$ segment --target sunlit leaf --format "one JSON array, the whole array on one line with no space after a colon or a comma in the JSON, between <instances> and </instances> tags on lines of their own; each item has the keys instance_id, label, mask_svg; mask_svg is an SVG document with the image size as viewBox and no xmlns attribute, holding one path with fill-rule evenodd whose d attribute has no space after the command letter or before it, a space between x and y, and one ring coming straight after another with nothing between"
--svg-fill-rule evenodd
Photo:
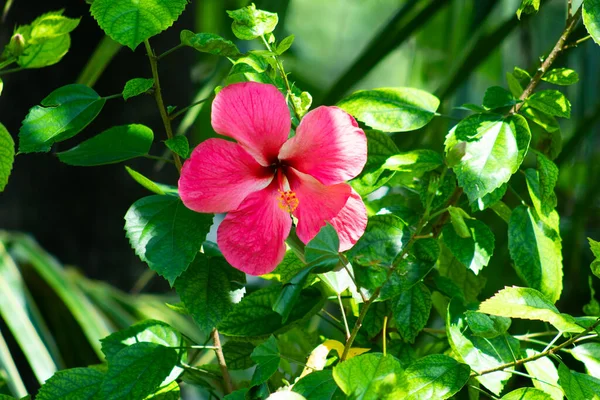
<instances>
[{"instance_id":1,"label":"sunlit leaf","mask_svg":"<svg viewBox=\"0 0 600 400\"><path fill-rule=\"evenodd\" d=\"M583 0L583 9L582 14L583 22L588 32L592 37L595 42L600 45L600 1L596 0Z\"/></svg>"},{"instance_id":2,"label":"sunlit leaf","mask_svg":"<svg viewBox=\"0 0 600 400\"><path fill-rule=\"evenodd\" d=\"M600 399L600 379L584 374L572 371L561 362L558 369L559 379L558 383L565 393L568 400L596 400Z\"/></svg>"},{"instance_id":3,"label":"sunlit leaf","mask_svg":"<svg viewBox=\"0 0 600 400\"><path fill-rule=\"evenodd\" d=\"M124 101L128 99L145 93L152 89L154 85L154 79L150 78L135 78L126 82L122 93Z\"/></svg>"},{"instance_id":4,"label":"sunlit leaf","mask_svg":"<svg viewBox=\"0 0 600 400\"><path fill-rule=\"evenodd\" d=\"M548 71L543 75L542 80L558 85L570 85L579 82L579 77L577 72L571 69L565 68L555 68Z\"/></svg>"},{"instance_id":5,"label":"sunlit leaf","mask_svg":"<svg viewBox=\"0 0 600 400\"><path fill-rule=\"evenodd\" d=\"M8 182L11 171L13 166L15 153L15 149L14 142L10 134L0 122L0 192L2 192L6 186Z\"/></svg>"},{"instance_id":6,"label":"sunlit leaf","mask_svg":"<svg viewBox=\"0 0 600 400\"><path fill-rule=\"evenodd\" d=\"M571 106L569 101L560 91L554 90L543 90L535 93L528 98L526 102L530 106L549 115L559 117L570 118Z\"/></svg>"},{"instance_id":7,"label":"sunlit leaf","mask_svg":"<svg viewBox=\"0 0 600 400\"><path fill-rule=\"evenodd\" d=\"M223 38L217 34L209 33L195 33L186 29L180 32L180 40L183 45L191 47L200 52L234 58L241 56L241 54L236 45L232 42Z\"/></svg>"},{"instance_id":8,"label":"sunlit leaf","mask_svg":"<svg viewBox=\"0 0 600 400\"><path fill-rule=\"evenodd\" d=\"M57 399L68 400L93 400L99 391L105 376L105 374L99 370L94 368L74 368L56 372L40 389L35 399L44 400L53 400Z\"/></svg>"},{"instance_id":9,"label":"sunlit leaf","mask_svg":"<svg viewBox=\"0 0 600 400\"><path fill-rule=\"evenodd\" d=\"M403 371L400 363L397 359L390 355L385 356L380 353L368 353L353 358L340 363L333 368L333 376L335 381L345 394L351 398L366 400L374 400L384 398L390 394L400 378Z\"/></svg>"},{"instance_id":10,"label":"sunlit leaf","mask_svg":"<svg viewBox=\"0 0 600 400\"><path fill-rule=\"evenodd\" d=\"M232 30L236 37L243 40L251 40L270 33L274 30L278 22L278 14L257 9L253 3L251 5L234 11L227 11L228 15L235 21L232 24Z\"/></svg>"}]
</instances>

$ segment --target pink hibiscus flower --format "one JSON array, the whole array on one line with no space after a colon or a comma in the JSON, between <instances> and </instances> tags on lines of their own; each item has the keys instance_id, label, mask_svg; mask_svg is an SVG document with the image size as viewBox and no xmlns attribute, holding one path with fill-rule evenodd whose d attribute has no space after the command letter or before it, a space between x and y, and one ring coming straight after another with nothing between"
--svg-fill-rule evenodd
<instances>
[{"instance_id":1,"label":"pink hibiscus flower","mask_svg":"<svg viewBox=\"0 0 600 400\"><path fill-rule=\"evenodd\" d=\"M292 225L291 214L298 218L297 235L305 243L309 242L328 221L335 228L340 238L340 252L349 249L363 235L367 221L366 210L360 196L345 182L359 174L365 165L367 154L366 136L351 115L336 107L318 107L304 116L293 137L288 139L291 127L290 114L284 97L274 85L251 82L243 82L224 87L217 95L212 106L212 126L217 133L235 139L237 143L221 139L209 139L197 146L182 168L179 183L179 193L185 205L195 211L205 213L228 213L218 228L217 239L220 250L231 265L251 275L261 275L272 271L283 258L286 250L285 242Z\"/></svg>"}]
</instances>

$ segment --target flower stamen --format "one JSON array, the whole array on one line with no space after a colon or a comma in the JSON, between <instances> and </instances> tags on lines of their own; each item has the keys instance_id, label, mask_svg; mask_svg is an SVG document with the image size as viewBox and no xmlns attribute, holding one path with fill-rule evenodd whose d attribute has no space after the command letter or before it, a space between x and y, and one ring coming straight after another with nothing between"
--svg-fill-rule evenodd
<instances>
[{"instance_id":1,"label":"flower stamen","mask_svg":"<svg viewBox=\"0 0 600 400\"><path fill-rule=\"evenodd\" d=\"M293 213L296 209L298 207L299 201L295 193L291 190L287 191L278 190L279 194L277 198L279 208L289 213Z\"/></svg>"}]
</instances>

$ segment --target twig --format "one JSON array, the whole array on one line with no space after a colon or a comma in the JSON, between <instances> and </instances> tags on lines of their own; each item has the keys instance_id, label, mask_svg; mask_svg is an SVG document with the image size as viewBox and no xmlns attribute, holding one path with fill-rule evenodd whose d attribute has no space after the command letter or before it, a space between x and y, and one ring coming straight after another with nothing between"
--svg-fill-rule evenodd
<instances>
[{"instance_id":1,"label":"twig","mask_svg":"<svg viewBox=\"0 0 600 400\"><path fill-rule=\"evenodd\" d=\"M186 112L191 108L198 105L202 104L206 101L210 99L212 97L207 97L193 103L170 115L169 114L169 119L172 120L176 119L177 117Z\"/></svg>"},{"instance_id":2,"label":"twig","mask_svg":"<svg viewBox=\"0 0 600 400\"><path fill-rule=\"evenodd\" d=\"M562 49L563 51L570 48L576 47L580 44L588 40L592 37L591 35L587 35L587 36L581 38L571 43L564 45Z\"/></svg>"},{"instance_id":3,"label":"twig","mask_svg":"<svg viewBox=\"0 0 600 400\"><path fill-rule=\"evenodd\" d=\"M345 313L345 312L342 300L339 293L338 292L337 296L339 304L342 317L344 324L346 336L347 341L350 337L350 331Z\"/></svg>"},{"instance_id":4,"label":"twig","mask_svg":"<svg viewBox=\"0 0 600 400\"><path fill-rule=\"evenodd\" d=\"M545 351L529 357L517 360L513 362L503 364L496 367L481 371L482 372L473 372L470 376L479 376L484 375L495 372L504 370L508 368L515 367L545 357L555 354L562 349L576 342L580 338L584 336L588 333L593 330L600 325L600 317L595 322L583 331L570 339L561 344L551 348Z\"/></svg>"},{"instance_id":5,"label":"twig","mask_svg":"<svg viewBox=\"0 0 600 400\"><path fill-rule=\"evenodd\" d=\"M215 347L215 351L219 365L223 378L225 389L226 394L233 392L233 387L231 377L228 370L222 349L219 336L218 329L214 328L211 334Z\"/></svg>"},{"instance_id":6,"label":"twig","mask_svg":"<svg viewBox=\"0 0 600 400\"><path fill-rule=\"evenodd\" d=\"M525 100L531 95L541 80L543 76L549 69L558 56L562 51L566 41L581 18L582 10L582 6L580 6L572 17L568 18L566 26L563 32L548 56L542 63L536 73L531 79L528 85L520 97L521 102L515 104L510 113L513 114L517 114L524 104Z\"/></svg>"},{"instance_id":7,"label":"twig","mask_svg":"<svg viewBox=\"0 0 600 400\"><path fill-rule=\"evenodd\" d=\"M155 98L164 126L168 139L172 139L173 134L170 120L165 107L162 95L158 71L157 58L152 49L148 40L144 41L151 67L155 88L154 92ZM175 164L179 172L181 170L182 164L179 154L173 153Z\"/></svg>"}]
</instances>

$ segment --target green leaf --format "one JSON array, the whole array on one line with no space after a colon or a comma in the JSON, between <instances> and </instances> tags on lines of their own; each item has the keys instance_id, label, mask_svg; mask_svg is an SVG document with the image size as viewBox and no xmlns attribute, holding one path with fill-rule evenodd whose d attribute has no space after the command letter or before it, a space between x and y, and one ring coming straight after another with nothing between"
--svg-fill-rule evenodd
<instances>
[{"instance_id":1,"label":"green leaf","mask_svg":"<svg viewBox=\"0 0 600 400\"><path fill-rule=\"evenodd\" d=\"M448 208L448 212L450 216L452 228L454 229L455 234L462 238L471 238L471 232L469 228L466 224L465 219L472 219L462 208L450 206Z\"/></svg>"},{"instance_id":2,"label":"green leaf","mask_svg":"<svg viewBox=\"0 0 600 400\"><path fill-rule=\"evenodd\" d=\"M516 13L518 18L520 19L522 14L522 13L529 14L537 13L539 9L540 5L540 0L522 0L520 5Z\"/></svg>"},{"instance_id":3,"label":"green leaf","mask_svg":"<svg viewBox=\"0 0 600 400\"><path fill-rule=\"evenodd\" d=\"M588 241L590 245L590 247L595 257L595 260L591 263L590 267L592 272L596 277L600 278L600 242L598 242L588 237Z\"/></svg>"},{"instance_id":4,"label":"green leaf","mask_svg":"<svg viewBox=\"0 0 600 400\"><path fill-rule=\"evenodd\" d=\"M68 34L76 28L80 22L80 18L72 19L53 13L48 13L37 18L31 23L32 29L30 35L30 42L36 44Z\"/></svg>"},{"instance_id":5,"label":"green leaf","mask_svg":"<svg viewBox=\"0 0 600 400\"><path fill-rule=\"evenodd\" d=\"M366 130L365 132L367 139L367 162L360 175L350 182L353 188L362 196L369 194L385 184L393 177L395 173L385 169L383 167L389 157L398 153L399 151L392 139L385 133L373 130Z\"/></svg>"},{"instance_id":6,"label":"green leaf","mask_svg":"<svg viewBox=\"0 0 600 400\"><path fill-rule=\"evenodd\" d=\"M261 276L261 278L269 280L275 280L282 283L288 282L291 279L299 272L306 267L306 264L297 257L293 251L287 251L283 259L273 271L267 274Z\"/></svg>"},{"instance_id":7,"label":"green leaf","mask_svg":"<svg viewBox=\"0 0 600 400\"><path fill-rule=\"evenodd\" d=\"M542 112L552 116L570 118L571 106L569 101L560 91L554 90L546 90L537 92L530 96L526 101L528 105Z\"/></svg>"},{"instance_id":8,"label":"green leaf","mask_svg":"<svg viewBox=\"0 0 600 400\"><path fill-rule=\"evenodd\" d=\"M561 361L558 369L559 379L558 383L565 393L568 400L600 400L600 380L591 376L569 370Z\"/></svg>"},{"instance_id":9,"label":"green leaf","mask_svg":"<svg viewBox=\"0 0 600 400\"><path fill-rule=\"evenodd\" d=\"M104 373L97 369L93 368L73 368L56 372L51 378L46 381L37 394L36 399L43 400L53 400L57 399L66 400L93 400L100 389L104 378Z\"/></svg>"},{"instance_id":10,"label":"green leaf","mask_svg":"<svg viewBox=\"0 0 600 400\"><path fill-rule=\"evenodd\" d=\"M360 90L345 98L338 103L340 107L368 126L386 132L403 132L416 130L428 124L434 116L439 106L438 98L422 90L411 88L381 88L372 90Z\"/></svg>"},{"instance_id":11,"label":"green leaf","mask_svg":"<svg viewBox=\"0 0 600 400\"><path fill-rule=\"evenodd\" d=\"M105 99L100 97L94 90L87 86L78 84L71 84L60 88L54 91L41 101L41 106L35 106L30 110L22 124L19 134L19 152L23 153L40 152L48 152L53 143L68 139L80 132L95 119L105 104Z\"/></svg>"},{"instance_id":12,"label":"green leaf","mask_svg":"<svg viewBox=\"0 0 600 400\"><path fill-rule=\"evenodd\" d=\"M502 198L505 196L508 186L507 184L503 184L503 185L491 192L480 198L475 202L471 204L471 209L474 213L474 211L482 211L499 203L501 203ZM509 219L506 219L507 224Z\"/></svg>"},{"instance_id":13,"label":"green leaf","mask_svg":"<svg viewBox=\"0 0 600 400\"><path fill-rule=\"evenodd\" d=\"M557 198L555 194L554 189L558 180L559 172L558 167L549 159L541 153L536 153L539 174L532 170L527 169L526 175L529 191L533 192L532 199L539 215L547 216L550 215L557 205ZM536 200L540 200L538 205Z\"/></svg>"},{"instance_id":14,"label":"green leaf","mask_svg":"<svg viewBox=\"0 0 600 400\"><path fill-rule=\"evenodd\" d=\"M509 318L491 315L487 315L479 312L469 310L465 312L465 318L470 329L474 335L486 338L494 338L507 332L511 324L511 319Z\"/></svg>"},{"instance_id":15,"label":"green leaf","mask_svg":"<svg viewBox=\"0 0 600 400\"><path fill-rule=\"evenodd\" d=\"M255 348L250 357L258 365L252 377L251 385L254 386L264 383L278 370L280 361L281 360L280 353L276 338L271 335L267 340Z\"/></svg>"},{"instance_id":16,"label":"green leaf","mask_svg":"<svg viewBox=\"0 0 600 400\"><path fill-rule=\"evenodd\" d=\"M388 158L383 165L383 168L395 171L412 173L416 175L420 173L431 171L439 167L443 164L442 156L437 152L430 150L414 150L409 152L394 155Z\"/></svg>"},{"instance_id":17,"label":"green leaf","mask_svg":"<svg viewBox=\"0 0 600 400\"><path fill-rule=\"evenodd\" d=\"M524 364L528 374L536 378L532 380L533 385L538 389L543 391L550 395L552 399L562 400L564 396L562 391L558 385L558 372L556 367L552 361L547 357L543 357L534 361L528 362ZM540 353L538 351L531 349L525 349L526 357L531 357Z\"/></svg>"},{"instance_id":18,"label":"green leaf","mask_svg":"<svg viewBox=\"0 0 600 400\"><path fill-rule=\"evenodd\" d=\"M496 367L503 364L516 361L519 357L519 341L506 334L500 335L494 338L485 338L474 335L468 327L465 314L467 310L459 298L454 297L448 306L447 325L448 340L453 351L477 373L487 369ZM478 381L494 394L499 395L511 375L508 371L499 371L475 377Z\"/></svg>"},{"instance_id":19,"label":"green leaf","mask_svg":"<svg viewBox=\"0 0 600 400\"><path fill-rule=\"evenodd\" d=\"M342 362L337 365L333 368L333 377L336 383L349 398L360 400L373 400L385 398L391 393L395 385L396 381L400 378L403 371L400 363L397 359L390 355L385 356L380 353L367 353Z\"/></svg>"},{"instance_id":20,"label":"green leaf","mask_svg":"<svg viewBox=\"0 0 600 400\"><path fill-rule=\"evenodd\" d=\"M532 210L522 205L514 209L511 215L508 231L509 239L508 245L510 254L515 264L515 268L520 277L526 282L529 287L539 290L553 303L557 301L562 291L562 279L563 275L562 268L561 240L554 226L550 226L539 218Z\"/></svg>"},{"instance_id":21,"label":"green leaf","mask_svg":"<svg viewBox=\"0 0 600 400\"><path fill-rule=\"evenodd\" d=\"M546 72L541 79L547 82L558 85L570 85L579 82L579 77L577 72L571 69L565 68L557 68Z\"/></svg>"},{"instance_id":22,"label":"green leaf","mask_svg":"<svg viewBox=\"0 0 600 400\"><path fill-rule=\"evenodd\" d=\"M73 148L63 152L57 153L59 160L65 164L77 166L92 166L112 164L147 155L154 139L154 135L151 129L143 125L137 124L131 124L129 125L115 126L103 132L92 138L85 141Z\"/></svg>"},{"instance_id":23,"label":"green leaf","mask_svg":"<svg viewBox=\"0 0 600 400\"><path fill-rule=\"evenodd\" d=\"M167 29L176 21L187 5L187 0L171 0L167 1L159 0L94 0L90 9L92 15L107 35L117 42L134 50L141 43Z\"/></svg>"},{"instance_id":24,"label":"green leaf","mask_svg":"<svg viewBox=\"0 0 600 400\"><path fill-rule=\"evenodd\" d=\"M235 21L232 24L232 30L236 37L243 40L251 40L270 33L274 30L278 22L278 14L257 9L253 3L251 5L234 11L227 11L228 15Z\"/></svg>"},{"instance_id":25,"label":"green leaf","mask_svg":"<svg viewBox=\"0 0 600 400\"><path fill-rule=\"evenodd\" d=\"M464 221L470 235L467 239L460 237L453 228L449 225L444 226L442 239L444 243L452 253L460 262L477 275L489 262L494 251L495 241L494 235L487 225L477 220L471 219Z\"/></svg>"},{"instance_id":26,"label":"green leaf","mask_svg":"<svg viewBox=\"0 0 600 400\"><path fill-rule=\"evenodd\" d=\"M108 400L142 399L151 394L164 382L178 362L177 350L154 343L143 342L133 344L117 353L108 363L108 370L98 396L103 399Z\"/></svg>"},{"instance_id":27,"label":"green leaf","mask_svg":"<svg viewBox=\"0 0 600 400\"><path fill-rule=\"evenodd\" d=\"M172 381L171 383L167 385L160 388L152 394L143 400L180 400L181 398L180 393L180 389L179 385L176 381Z\"/></svg>"},{"instance_id":28,"label":"green leaf","mask_svg":"<svg viewBox=\"0 0 600 400\"><path fill-rule=\"evenodd\" d=\"M231 41L227 40L216 34L210 33L199 33L195 34L194 32L187 30L182 30L180 36L181 44L191 47L198 51L211 54L233 58L237 58L242 55L235 44Z\"/></svg>"},{"instance_id":29,"label":"green leaf","mask_svg":"<svg viewBox=\"0 0 600 400\"><path fill-rule=\"evenodd\" d=\"M307 400L342 400L346 398L343 394L341 390L337 385L333 377L333 374L331 370L324 370L320 371L315 371L303 377L295 383L292 389L295 393L302 395Z\"/></svg>"},{"instance_id":30,"label":"green leaf","mask_svg":"<svg viewBox=\"0 0 600 400\"><path fill-rule=\"evenodd\" d=\"M177 188L171 186L158 183L152 181L136 171L125 165L126 170L133 179L143 187L154 193L161 195L169 194L178 195Z\"/></svg>"},{"instance_id":31,"label":"green leaf","mask_svg":"<svg viewBox=\"0 0 600 400\"><path fill-rule=\"evenodd\" d=\"M10 134L7 130L4 125L0 123L0 192L4 191L9 179L13 166L15 153L15 149L14 142Z\"/></svg>"},{"instance_id":32,"label":"green leaf","mask_svg":"<svg viewBox=\"0 0 600 400\"><path fill-rule=\"evenodd\" d=\"M178 197L165 195L155 195L140 199L133 204L125 215L125 226L126 234L132 247L138 256L160 275L165 277L172 286L175 280L183 273L196 256L212 224L212 214L200 214L186 208Z\"/></svg>"},{"instance_id":33,"label":"green leaf","mask_svg":"<svg viewBox=\"0 0 600 400\"><path fill-rule=\"evenodd\" d=\"M584 329L576 323L574 318L567 314L561 314L549 299L540 292L532 288L512 287L506 287L490 298L481 303L478 311L484 313L512 318L517 318L533 320L538 320L548 322L561 332L580 332Z\"/></svg>"},{"instance_id":34,"label":"green leaf","mask_svg":"<svg viewBox=\"0 0 600 400\"><path fill-rule=\"evenodd\" d=\"M303 269L299 272L288 282L283 285L282 290L280 294L273 305L272 309L282 316L282 322L285 323L299 298L302 290L305 286L311 271L314 267L309 267Z\"/></svg>"},{"instance_id":35,"label":"green leaf","mask_svg":"<svg viewBox=\"0 0 600 400\"><path fill-rule=\"evenodd\" d=\"M299 300L291 312L285 325L282 321L282 316L271 309L281 291L281 285L273 285L261 289L246 296L238 303L234 305L232 310L219 324L219 331L226 336L252 338L260 338L281 333L292 328L299 323L313 315L321 309L323 302L322 296L317 289L306 289L301 292Z\"/></svg>"},{"instance_id":36,"label":"green leaf","mask_svg":"<svg viewBox=\"0 0 600 400\"><path fill-rule=\"evenodd\" d=\"M520 80L526 79L529 80L532 78L528 71L525 70L519 67L515 66L513 70L513 73L516 78Z\"/></svg>"},{"instance_id":37,"label":"green leaf","mask_svg":"<svg viewBox=\"0 0 600 400\"><path fill-rule=\"evenodd\" d=\"M408 239L409 233L403 221L399 218L393 215L376 215L369 218L367 226L364 234L349 252L350 256L356 259L359 264L366 265L372 264L390 266L404 247Z\"/></svg>"},{"instance_id":38,"label":"green leaf","mask_svg":"<svg viewBox=\"0 0 600 400\"><path fill-rule=\"evenodd\" d=\"M429 202L430 212L432 212L444 206L450 199L456 188L456 178L451 171L446 171L445 175L434 171L424 174L420 179L421 184L420 186L419 193L423 207L427 207Z\"/></svg>"},{"instance_id":39,"label":"green leaf","mask_svg":"<svg viewBox=\"0 0 600 400\"><path fill-rule=\"evenodd\" d=\"M392 398L409 400L434 399L448 399L458 392L467 382L469 378L471 370L468 365L463 364L448 356L440 354L433 354L422 358L409 365L402 376Z\"/></svg>"},{"instance_id":40,"label":"green leaf","mask_svg":"<svg viewBox=\"0 0 600 400\"><path fill-rule=\"evenodd\" d=\"M362 266L358 264L354 266L355 278L357 282L358 286L371 290L374 290L378 287L382 286L387 279L387 268L375 265Z\"/></svg>"},{"instance_id":41,"label":"green leaf","mask_svg":"<svg viewBox=\"0 0 600 400\"><path fill-rule=\"evenodd\" d=\"M499 108L508 107L515 105L518 101L510 92L503 88L499 86L492 86L486 90L483 100L483 106L490 110Z\"/></svg>"},{"instance_id":42,"label":"green leaf","mask_svg":"<svg viewBox=\"0 0 600 400\"><path fill-rule=\"evenodd\" d=\"M519 80L515 75L514 73L506 72L506 78L508 87L511 93L515 98L519 98L522 94L524 90L523 89ZM480 110L476 111L477 112L481 112L486 110L484 109Z\"/></svg>"},{"instance_id":43,"label":"green leaf","mask_svg":"<svg viewBox=\"0 0 600 400\"><path fill-rule=\"evenodd\" d=\"M226 270L231 267L221 258L208 257L200 253L195 258L184 273L175 281L175 289L188 310L202 331L207 334L211 332L229 312L233 305L230 293L232 289Z\"/></svg>"},{"instance_id":44,"label":"green leaf","mask_svg":"<svg viewBox=\"0 0 600 400\"><path fill-rule=\"evenodd\" d=\"M390 315L391 311L391 301L384 301L382 302L376 302L371 305L363 321L361 329L363 329L369 339L373 338L383 331L384 319ZM364 304L359 307L364 307Z\"/></svg>"},{"instance_id":45,"label":"green leaf","mask_svg":"<svg viewBox=\"0 0 600 400\"><path fill-rule=\"evenodd\" d=\"M288 36L281 41L277 46L275 50L276 54L281 55L290 48L293 43L295 37L292 33L292 35Z\"/></svg>"},{"instance_id":46,"label":"green leaf","mask_svg":"<svg viewBox=\"0 0 600 400\"><path fill-rule=\"evenodd\" d=\"M578 345L574 348L570 350L571 355L576 359L584 363L585 367L588 374L596 378L600 379L600 343L584 343Z\"/></svg>"},{"instance_id":47,"label":"green leaf","mask_svg":"<svg viewBox=\"0 0 600 400\"><path fill-rule=\"evenodd\" d=\"M147 320L135 324L123 330L116 332L101 340L102 346L102 350L109 362L123 349L136 343L152 343L162 345L168 347L181 347L183 344L183 338L180 333L175 330L168 324L164 322L155 320Z\"/></svg>"},{"instance_id":48,"label":"green leaf","mask_svg":"<svg viewBox=\"0 0 600 400\"><path fill-rule=\"evenodd\" d=\"M486 280L482 275L477 276L454 257L448 248L442 243L440 246L440 254L437 268L442 276L450 279L460 290L467 302L475 301L477 297L485 285ZM450 298L455 294L450 294Z\"/></svg>"},{"instance_id":49,"label":"green leaf","mask_svg":"<svg viewBox=\"0 0 600 400\"><path fill-rule=\"evenodd\" d=\"M125 101L133 97L141 95L146 93L154 87L154 79L150 78L135 78L126 82L122 94Z\"/></svg>"},{"instance_id":50,"label":"green leaf","mask_svg":"<svg viewBox=\"0 0 600 400\"><path fill-rule=\"evenodd\" d=\"M528 149L531 136L526 120L518 114L504 118L498 115L486 114L476 114L464 120L449 132L446 138L445 145L447 157L453 161L451 166L456 174L459 185L463 188L471 203L493 191L509 180L513 173L517 171L523 160Z\"/></svg>"},{"instance_id":51,"label":"green leaf","mask_svg":"<svg viewBox=\"0 0 600 400\"><path fill-rule=\"evenodd\" d=\"M588 32L592 37L595 42L600 45L600 1L596 0L583 0L583 9L582 14L583 22Z\"/></svg>"},{"instance_id":52,"label":"green leaf","mask_svg":"<svg viewBox=\"0 0 600 400\"><path fill-rule=\"evenodd\" d=\"M319 269L330 270L336 267L340 261L338 250L339 250L339 237L334 227L330 224L328 223L322 227L318 233L305 247L305 258L307 263L314 267L319 267Z\"/></svg>"},{"instance_id":53,"label":"green leaf","mask_svg":"<svg viewBox=\"0 0 600 400\"><path fill-rule=\"evenodd\" d=\"M190 154L190 149L188 140L186 136L178 135L165 141L165 145L172 151L181 157L185 159L189 158Z\"/></svg>"},{"instance_id":54,"label":"green leaf","mask_svg":"<svg viewBox=\"0 0 600 400\"><path fill-rule=\"evenodd\" d=\"M309 110L313 100L312 96L309 92L303 91L298 95L294 93L291 93L290 99L294 105L299 117L303 117Z\"/></svg>"},{"instance_id":55,"label":"green leaf","mask_svg":"<svg viewBox=\"0 0 600 400\"><path fill-rule=\"evenodd\" d=\"M229 340L224 344L222 349L227 366L229 370L240 370L250 368L254 363L250 357L255 347L252 343L246 342L241 342Z\"/></svg>"},{"instance_id":56,"label":"green leaf","mask_svg":"<svg viewBox=\"0 0 600 400\"><path fill-rule=\"evenodd\" d=\"M523 387L508 393L501 398L501 400L553 400L552 396L541 390L535 388L527 387ZM561 393L561 399L562 397L562 391Z\"/></svg>"},{"instance_id":57,"label":"green leaf","mask_svg":"<svg viewBox=\"0 0 600 400\"><path fill-rule=\"evenodd\" d=\"M560 130L560 127L556 118L543 112L531 107L523 106L521 109L521 113L528 119L541 127L548 132L556 132Z\"/></svg>"},{"instance_id":58,"label":"green leaf","mask_svg":"<svg viewBox=\"0 0 600 400\"><path fill-rule=\"evenodd\" d=\"M1 95L3 90L4 84L2 79L0 77L0 95Z\"/></svg>"},{"instance_id":59,"label":"green leaf","mask_svg":"<svg viewBox=\"0 0 600 400\"><path fill-rule=\"evenodd\" d=\"M396 298L391 300L392 304L393 316L400 336L405 342L413 343L421 330L426 326L432 306L431 293L423 283L419 282L409 290L402 293Z\"/></svg>"}]
</instances>

